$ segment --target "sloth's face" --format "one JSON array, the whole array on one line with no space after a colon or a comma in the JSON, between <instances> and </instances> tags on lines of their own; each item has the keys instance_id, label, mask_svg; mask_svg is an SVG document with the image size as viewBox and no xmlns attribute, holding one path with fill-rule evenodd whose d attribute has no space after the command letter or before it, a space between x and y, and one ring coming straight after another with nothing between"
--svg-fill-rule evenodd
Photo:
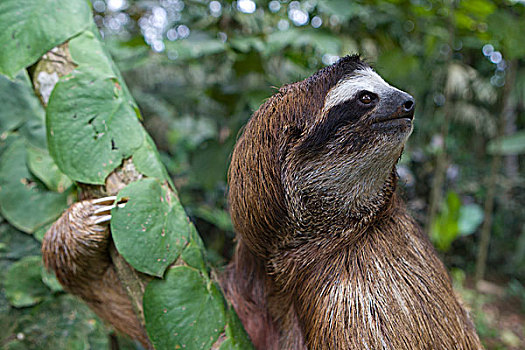
<instances>
[{"instance_id":1,"label":"sloth's face","mask_svg":"<svg viewBox=\"0 0 525 350\"><path fill-rule=\"evenodd\" d=\"M342 203L335 203L334 198L343 198L344 205L352 208L364 206L377 196L382 197L381 192L392 173L393 168L401 154L405 143L413 129L413 123L415 102L412 96L388 84L368 66L363 65L345 76L327 92L322 109L290 149L285 164L286 180L290 193L301 198L300 202L313 209ZM325 198L321 205L319 200Z\"/></svg>"},{"instance_id":2,"label":"sloth's face","mask_svg":"<svg viewBox=\"0 0 525 350\"><path fill-rule=\"evenodd\" d=\"M386 83L379 75L369 68L365 68L356 71L347 78L342 80L327 93L323 110L326 114L326 119L336 123L344 123L349 124L356 123L364 125L377 132L397 135L401 138L406 137L411 133L415 102L412 96Z\"/></svg>"},{"instance_id":3,"label":"sloth's face","mask_svg":"<svg viewBox=\"0 0 525 350\"><path fill-rule=\"evenodd\" d=\"M368 66L352 72L349 76L343 78L333 87L327 93L322 111L311 127L304 135L299 147L302 152L311 154L311 155L339 150L345 152L350 151L359 152L365 148L384 148L389 149L396 146L402 146L413 130L413 123L415 102L412 96L388 84Z\"/></svg>"}]
</instances>

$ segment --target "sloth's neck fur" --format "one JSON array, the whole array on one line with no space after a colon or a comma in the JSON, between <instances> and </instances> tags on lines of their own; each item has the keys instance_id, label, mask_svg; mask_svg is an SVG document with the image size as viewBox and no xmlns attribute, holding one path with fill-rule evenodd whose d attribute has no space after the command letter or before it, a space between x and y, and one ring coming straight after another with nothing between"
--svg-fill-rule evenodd
<instances>
[{"instance_id":1,"label":"sloth's neck fur","mask_svg":"<svg viewBox=\"0 0 525 350\"><path fill-rule=\"evenodd\" d=\"M288 242L265 261L250 253L242 239L239 243L234 261L227 271L223 280L228 297L233 303L253 341L259 349L477 349L481 346L470 320L456 299L447 272L428 239L409 215L394 193L390 193L388 198L374 217L356 221L334 231L334 227L340 227L322 217L313 226L316 231Z\"/></svg>"}]
</instances>

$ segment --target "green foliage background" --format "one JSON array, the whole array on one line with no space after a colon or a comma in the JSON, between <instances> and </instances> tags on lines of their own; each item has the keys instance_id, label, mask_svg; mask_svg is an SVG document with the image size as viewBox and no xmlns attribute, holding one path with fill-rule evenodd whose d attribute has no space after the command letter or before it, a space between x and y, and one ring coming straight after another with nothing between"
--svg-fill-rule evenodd
<instances>
[{"instance_id":1,"label":"green foliage background","mask_svg":"<svg viewBox=\"0 0 525 350\"><path fill-rule=\"evenodd\" d=\"M111 86L116 78L111 62L87 69L88 65L105 50L111 53L142 113L144 124L160 151L160 158L148 157L149 150L144 150L143 165L161 161L166 165L184 207L205 242L208 260L215 266L221 266L231 257L234 235L227 211L226 178L229 156L241 128L255 109L281 85L305 78L345 54L359 53L390 83L412 94L417 102L415 129L399 166L401 190L414 216L427 230L454 275L467 286L473 274L488 187L491 161L497 153L505 156L496 174L496 192L486 277L505 289L504 303L525 303L525 191L523 155L525 151L525 47L522 43L525 32L525 6L523 1L449 0L344 1L340 0L271 1L98 0L90 2L98 29L106 44L106 49L85 45L91 40L87 31L71 40L71 53L79 65L78 74L107 74L98 84ZM100 182L111 169L99 164L75 170L69 179L58 169L47 151L43 110L33 93L26 73L18 73L12 82L0 76L0 209L3 219L0 225L0 324L8 331L0 333L0 346L10 349L70 349L108 348L105 328L88 309L63 292L52 276L42 272L38 240L75 194L71 180ZM509 330L514 336L488 328L483 315L478 315L479 331L490 349L525 347L524 326ZM86 17L76 23L55 23L63 31L44 36L56 45L91 25ZM444 159L444 179L440 184L436 215L428 223L428 213L438 159ZM0 61L9 63L0 68L17 71L25 67L19 63L40 56L0 57ZM45 16L53 0L46 0L37 8L28 2L27 9L33 16ZM189 282L199 267L169 272ZM120 133L120 142L130 155L141 145L133 145ZM135 107L116 102L115 108L123 108L130 119L135 117ZM151 177L164 178L162 166L145 165L142 169L156 169ZM16 45L15 39L1 31L0 42ZM213 286L203 285L201 295L216 293ZM121 348L139 346L121 339ZM96 97L99 85L85 93ZM210 309L222 307L211 301ZM126 99L128 91L124 88L121 98ZM58 156L50 143L51 156ZM503 138L497 127L503 125ZM140 147L152 147L149 141ZM87 149L97 155L98 149ZM68 91L66 81L61 88Z\"/></svg>"}]
</instances>

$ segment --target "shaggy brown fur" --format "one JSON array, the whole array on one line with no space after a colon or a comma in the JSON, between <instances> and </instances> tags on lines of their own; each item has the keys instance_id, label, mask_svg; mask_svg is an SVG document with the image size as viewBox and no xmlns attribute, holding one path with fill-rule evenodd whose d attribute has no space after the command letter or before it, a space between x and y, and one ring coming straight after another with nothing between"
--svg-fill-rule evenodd
<instances>
[{"instance_id":1,"label":"shaggy brown fur","mask_svg":"<svg viewBox=\"0 0 525 350\"><path fill-rule=\"evenodd\" d=\"M74 204L57 220L47 232L44 238L42 248L44 263L47 268L54 271L57 278L67 291L82 298L99 317L112 323L117 330L139 341L147 348L151 347L145 331L139 323L129 299L120 282L110 258L109 249L109 229L104 225L99 225L94 222L97 218L94 214L94 207L91 201L83 201Z\"/></svg>"},{"instance_id":2,"label":"shaggy brown fur","mask_svg":"<svg viewBox=\"0 0 525 350\"><path fill-rule=\"evenodd\" d=\"M285 86L256 112L248 123L234 150L229 174L231 215L238 237L238 246L233 260L223 274L222 284L254 343L260 349L482 349L472 323L454 293L448 274L429 241L406 211L402 203L395 195L396 177L395 166L413 125L406 122L382 129L373 123L378 108L386 108L380 94L378 107L340 118L325 107L325 99L333 88L350 78L356 70L370 69L355 56L345 58L301 82ZM401 112L392 107L392 115ZM348 101L350 113L354 105Z\"/></svg>"}]
</instances>

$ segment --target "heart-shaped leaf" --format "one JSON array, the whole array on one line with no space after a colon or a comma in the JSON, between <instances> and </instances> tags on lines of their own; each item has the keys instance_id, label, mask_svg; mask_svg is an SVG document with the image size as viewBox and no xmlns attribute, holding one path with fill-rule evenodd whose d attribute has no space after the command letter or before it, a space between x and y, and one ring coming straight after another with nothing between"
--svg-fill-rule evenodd
<instances>
[{"instance_id":1,"label":"heart-shaped leaf","mask_svg":"<svg viewBox=\"0 0 525 350\"><path fill-rule=\"evenodd\" d=\"M117 78L102 78L86 73L80 73L60 81L56 86L50 98L47 110L47 131L49 150L58 166L67 176L76 181L92 184L103 184L108 174L121 164L122 160L128 157L143 144L144 132L139 122L133 105L126 96Z\"/></svg>"},{"instance_id":2,"label":"heart-shaped leaf","mask_svg":"<svg viewBox=\"0 0 525 350\"><path fill-rule=\"evenodd\" d=\"M112 210L111 229L114 242L118 251L135 269L148 274L161 277L166 269L180 254L182 250L188 243L190 231L189 221L178 199L164 186L157 179L145 179L130 184L118 193L118 200L127 199L127 204L123 208L117 207Z\"/></svg>"},{"instance_id":3,"label":"heart-shaped leaf","mask_svg":"<svg viewBox=\"0 0 525 350\"><path fill-rule=\"evenodd\" d=\"M157 349L209 349L223 330L225 325L225 307L224 300L217 287L211 280L204 276L196 269L186 266L178 266L169 269L164 280L154 280L149 283L144 294L144 311L148 335Z\"/></svg>"}]
</instances>

